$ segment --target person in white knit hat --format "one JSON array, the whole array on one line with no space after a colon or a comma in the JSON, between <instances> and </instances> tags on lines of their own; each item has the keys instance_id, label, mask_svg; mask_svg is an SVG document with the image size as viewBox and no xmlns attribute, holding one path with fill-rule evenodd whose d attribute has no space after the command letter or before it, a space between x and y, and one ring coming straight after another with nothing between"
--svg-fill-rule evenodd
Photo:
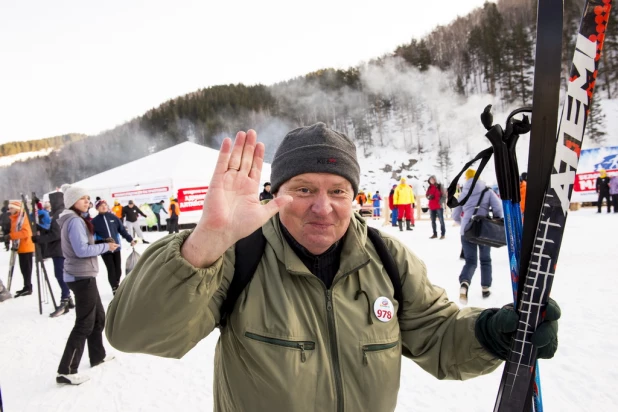
<instances>
[{"instance_id":1,"label":"person in white knit hat","mask_svg":"<svg viewBox=\"0 0 618 412\"><path fill-rule=\"evenodd\" d=\"M86 342L88 342L88 350L91 367L115 358L113 355L107 355L103 344L102 337L105 321L105 313L97 287L96 278L98 271L98 255L118 249L119 245L113 242L98 244L94 243L94 228L91 222L84 218L84 214L88 211L90 200L86 189L75 186L63 186L65 210L59 216L58 223L61 229L61 242L62 252L65 258L64 267L64 280L75 296L75 302L76 322L69 336L58 370L56 382L63 384L81 384L90 378L77 373Z\"/></svg>"}]
</instances>

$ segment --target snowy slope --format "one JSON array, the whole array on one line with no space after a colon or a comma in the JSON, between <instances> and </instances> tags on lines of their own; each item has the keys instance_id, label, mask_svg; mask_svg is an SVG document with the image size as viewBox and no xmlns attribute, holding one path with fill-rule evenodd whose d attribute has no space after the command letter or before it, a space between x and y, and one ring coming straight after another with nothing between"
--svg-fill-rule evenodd
<instances>
[{"instance_id":1,"label":"snowy slope","mask_svg":"<svg viewBox=\"0 0 618 412\"><path fill-rule=\"evenodd\" d=\"M52 320L45 315L52 310L51 305L44 305L44 317L38 314L37 299L34 295L0 303L0 383L6 411L82 412L87 411L207 411L212 409L213 357L218 333L214 332L180 361L142 355L119 353L106 344L109 351L117 354L117 361L91 369L85 354L80 371L93 379L78 387L58 387L53 378L74 319L73 313ZM614 234L618 233L618 214L595 215L595 209L584 209L570 214L552 295L561 305L560 346L555 359L540 362L546 411L613 411L618 401L615 384L618 379L618 358L614 356L618 322L614 301L618 293L618 281L616 275ZM397 411L487 411L492 409L501 375L501 368L490 375L462 382L436 380L408 360L404 358ZM463 263L458 258L460 247L457 227L447 226L447 239L427 241L431 231L429 221L418 221L416 231L402 233L389 226L381 228L399 237L426 262L432 282L446 288L449 296L456 297L458 292L458 276ZM494 307L508 303L511 295L506 249L493 250L494 272L493 295L485 301L481 297L479 272L475 275L470 293L470 305ZM101 260L98 286L106 307L112 297ZM0 252L0 272L6 281L8 253ZM21 278L18 267L13 290L21 288ZM46 262L47 270L53 274L52 262ZM148 233L147 239L152 240L160 235ZM57 297L60 292L52 279ZM140 244L138 250L143 251L147 246ZM126 245L122 256L127 256Z\"/></svg>"},{"instance_id":2,"label":"snowy slope","mask_svg":"<svg viewBox=\"0 0 618 412\"><path fill-rule=\"evenodd\" d=\"M48 156L54 149L48 148L50 149L39 150L41 151L21 153L13 155L7 156L0 156L0 167L4 167L9 166L14 163L19 161L23 161L31 158Z\"/></svg>"}]
</instances>

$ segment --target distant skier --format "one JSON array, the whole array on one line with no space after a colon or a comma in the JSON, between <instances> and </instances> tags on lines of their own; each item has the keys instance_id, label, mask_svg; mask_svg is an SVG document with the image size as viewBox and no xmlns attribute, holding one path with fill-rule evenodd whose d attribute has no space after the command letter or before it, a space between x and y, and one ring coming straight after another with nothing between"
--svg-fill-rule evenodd
<instances>
[{"instance_id":1,"label":"distant skier","mask_svg":"<svg viewBox=\"0 0 618 412\"><path fill-rule=\"evenodd\" d=\"M259 198L260 201L273 199L273 195L271 192L271 186L270 182L266 182L263 187L263 191L260 193Z\"/></svg>"},{"instance_id":2,"label":"distant skier","mask_svg":"<svg viewBox=\"0 0 618 412\"><path fill-rule=\"evenodd\" d=\"M18 243L18 254L20 270L21 270L24 282L23 288L15 293L15 297L26 296L32 294L32 286L31 281L33 265L33 257L35 249L32 239L32 230L28 216L22 209L22 202L19 200L10 200L9 205L11 224L10 234L5 235L5 241L10 240Z\"/></svg>"},{"instance_id":3,"label":"distant skier","mask_svg":"<svg viewBox=\"0 0 618 412\"><path fill-rule=\"evenodd\" d=\"M396 187L394 195L394 203L398 208L398 224L400 231L403 231L403 221L406 220L406 230L413 230L414 223L413 206L415 199L412 187L406 183L406 178L402 177L398 186Z\"/></svg>"},{"instance_id":4,"label":"distant skier","mask_svg":"<svg viewBox=\"0 0 618 412\"><path fill-rule=\"evenodd\" d=\"M61 290L61 296L60 303L54 312L49 316L55 318L69 312L75 305L71 297L69 288L64 280L64 257L62 252L61 239L61 230L58 221L60 215L64 208L64 196L62 192L49 193L50 202L52 207L51 221L49 230L42 230L39 236L33 236L33 240L36 244L41 246L43 259L51 258L54 266L54 273Z\"/></svg>"},{"instance_id":5,"label":"distant skier","mask_svg":"<svg viewBox=\"0 0 618 412\"><path fill-rule=\"evenodd\" d=\"M380 217L380 210L382 198L379 193L379 191L376 191L372 198L373 206L373 216L374 220L378 220Z\"/></svg>"},{"instance_id":6,"label":"distant skier","mask_svg":"<svg viewBox=\"0 0 618 412\"><path fill-rule=\"evenodd\" d=\"M167 212L164 207L164 200L159 201L161 202L151 204L151 209L153 213L155 216L157 223L157 231L161 231L161 223L160 212L163 212L167 214Z\"/></svg>"},{"instance_id":7,"label":"distant skier","mask_svg":"<svg viewBox=\"0 0 618 412\"><path fill-rule=\"evenodd\" d=\"M10 231L11 223L9 209L9 201L5 199L3 207L1 208L0 223L2 230L2 232L5 237ZM8 241L5 240L4 245L5 243L5 251L9 251L10 244L10 240Z\"/></svg>"},{"instance_id":8,"label":"distant skier","mask_svg":"<svg viewBox=\"0 0 618 412\"><path fill-rule=\"evenodd\" d=\"M394 184L389 194L389 208L391 211L391 221L392 227L397 227L397 225L398 209L396 205L394 205L393 196L394 198L395 189L398 185Z\"/></svg>"},{"instance_id":9,"label":"distant skier","mask_svg":"<svg viewBox=\"0 0 618 412\"><path fill-rule=\"evenodd\" d=\"M609 188L610 192L610 196L611 196L614 209L614 213L618 213L618 174L617 174L610 179Z\"/></svg>"},{"instance_id":10,"label":"distant skier","mask_svg":"<svg viewBox=\"0 0 618 412\"><path fill-rule=\"evenodd\" d=\"M118 218L122 219L123 217L123 207L119 202L118 200L114 200L114 205L112 209L112 213L116 215Z\"/></svg>"},{"instance_id":11,"label":"distant skier","mask_svg":"<svg viewBox=\"0 0 618 412\"><path fill-rule=\"evenodd\" d=\"M140 215L147 219L147 215L142 212L134 203L133 200L129 200L128 205L122 209L123 213L123 217L125 220L125 226L130 235L134 231L136 237L141 238L143 243L146 244L151 243L144 239L144 235L138 222L138 215Z\"/></svg>"},{"instance_id":12,"label":"distant skier","mask_svg":"<svg viewBox=\"0 0 618 412\"><path fill-rule=\"evenodd\" d=\"M600 176L596 179L596 191L598 194L598 203L597 201L598 212L596 213L601 213L602 203L605 199L607 203L607 213L611 213L610 192L610 186L609 188L610 179L607 174L605 169L600 169L599 172Z\"/></svg>"},{"instance_id":13,"label":"distant skier","mask_svg":"<svg viewBox=\"0 0 618 412\"><path fill-rule=\"evenodd\" d=\"M439 218L441 229L441 234L440 239L444 239L446 230L445 228L444 215L444 206L446 198L444 189L442 185L438 183L436 177L432 175L428 180L429 186L426 192L426 196L428 200L428 204L430 211L430 217L432 226L433 234L429 239L433 239L437 238L437 229L436 218Z\"/></svg>"},{"instance_id":14,"label":"distant skier","mask_svg":"<svg viewBox=\"0 0 618 412\"><path fill-rule=\"evenodd\" d=\"M168 234L179 233L179 222L178 224L180 214L180 210L177 199L171 196L170 201L170 205L168 211L170 217L168 221Z\"/></svg>"},{"instance_id":15,"label":"distant skier","mask_svg":"<svg viewBox=\"0 0 618 412\"><path fill-rule=\"evenodd\" d=\"M520 207L522 215L522 217L525 210L526 201L527 183L527 174L528 173L524 172L521 174L520 181Z\"/></svg>"}]
</instances>

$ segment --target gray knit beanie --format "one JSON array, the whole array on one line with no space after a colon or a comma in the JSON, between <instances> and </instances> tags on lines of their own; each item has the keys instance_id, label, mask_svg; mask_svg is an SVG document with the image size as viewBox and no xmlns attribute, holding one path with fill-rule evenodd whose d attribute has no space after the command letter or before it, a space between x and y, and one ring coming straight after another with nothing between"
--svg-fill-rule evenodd
<instances>
[{"instance_id":1,"label":"gray knit beanie","mask_svg":"<svg viewBox=\"0 0 618 412\"><path fill-rule=\"evenodd\" d=\"M62 185L62 189L64 193L64 204L65 208L69 209L81 198L88 195L87 189L76 186L66 185Z\"/></svg>"},{"instance_id":2,"label":"gray knit beanie","mask_svg":"<svg viewBox=\"0 0 618 412\"><path fill-rule=\"evenodd\" d=\"M277 150L271 166L271 174L272 192L277 193L280 186L288 180L298 175L306 173L329 173L344 177L351 183L355 197L358 192L360 176L360 167L357 160L355 145L347 136L328 128L325 124L320 122L310 126L298 128L288 133L284 138Z\"/></svg>"}]
</instances>

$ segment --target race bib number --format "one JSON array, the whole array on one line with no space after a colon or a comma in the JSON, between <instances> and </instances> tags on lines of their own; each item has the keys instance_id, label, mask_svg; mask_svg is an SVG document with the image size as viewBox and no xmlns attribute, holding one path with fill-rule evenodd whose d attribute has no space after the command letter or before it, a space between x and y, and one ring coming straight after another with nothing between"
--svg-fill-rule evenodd
<instances>
[{"instance_id":1,"label":"race bib number","mask_svg":"<svg viewBox=\"0 0 618 412\"><path fill-rule=\"evenodd\" d=\"M395 314L394 310L394 306L390 299L386 297L379 297L374 304L374 313L378 320L385 322L389 322L393 318Z\"/></svg>"}]
</instances>

